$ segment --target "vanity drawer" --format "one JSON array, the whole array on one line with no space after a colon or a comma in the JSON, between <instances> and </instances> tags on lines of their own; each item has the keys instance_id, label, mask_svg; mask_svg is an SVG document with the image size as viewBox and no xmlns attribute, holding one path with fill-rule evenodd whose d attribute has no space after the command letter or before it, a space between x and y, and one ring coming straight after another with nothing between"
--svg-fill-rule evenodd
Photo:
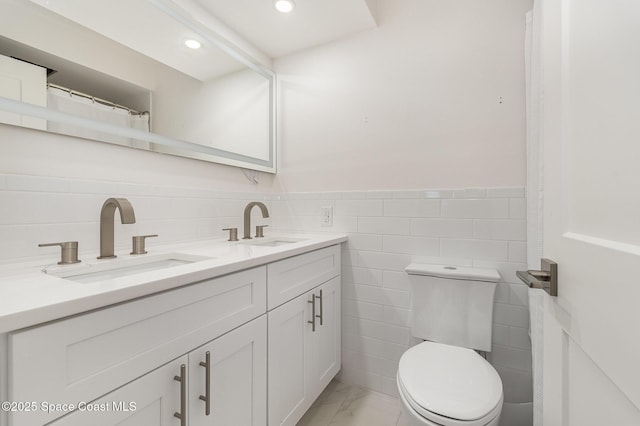
<instances>
[{"instance_id":1,"label":"vanity drawer","mask_svg":"<svg viewBox=\"0 0 640 426\"><path fill-rule=\"evenodd\" d=\"M265 266L198 283L174 290L40 326L11 333L9 337L9 400L76 404L81 401L90 401L156 368L266 312L266 268ZM11 413L11 425L40 425L65 413L46 413L41 410L34 413Z\"/></svg>"},{"instance_id":2,"label":"vanity drawer","mask_svg":"<svg viewBox=\"0 0 640 426\"><path fill-rule=\"evenodd\" d=\"M267 268L268 296L268 311L339 275L341 271L341 256L339 244L330 247L307 253L269 264Z\"/></svg>"}]
</instances>

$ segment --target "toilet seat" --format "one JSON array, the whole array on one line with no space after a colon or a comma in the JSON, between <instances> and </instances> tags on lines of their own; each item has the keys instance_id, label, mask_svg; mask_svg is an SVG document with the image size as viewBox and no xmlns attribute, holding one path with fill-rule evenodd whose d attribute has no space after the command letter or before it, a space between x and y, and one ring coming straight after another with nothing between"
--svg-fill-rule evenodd
<instances>
[{"instance_id":1,"label":"toilet seat","mask_svg":"<svg viewBox=\"0 0 640 426\"><path fill-rule=\"evenodd\" d=\"M424 342L411 348L403 354L399 364L397 380L401 396L416 413L426 419L437 424L448 425L485 426L501 413L503 398L503 392L501 379L493 367L483 358L474 351L469 349L432 342Z\"/></svg>"}]
</instances>

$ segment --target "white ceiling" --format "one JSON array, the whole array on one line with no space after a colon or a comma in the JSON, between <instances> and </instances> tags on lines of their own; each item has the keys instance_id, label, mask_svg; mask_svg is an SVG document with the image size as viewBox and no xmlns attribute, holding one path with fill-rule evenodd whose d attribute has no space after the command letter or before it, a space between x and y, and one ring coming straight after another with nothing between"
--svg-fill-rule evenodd
<instances>
[{"instance_id":1,"label":"white ceiling","mask_svg":"<svg viewBox=\"0 0 640 426\"><path fill-rule=\"evenodd\" d=\"M273 0L195 0L204 8L271 58L278 58L311 47L326 43L375 27L376 23L368 2L364 0L295 0L296 7L293 12L286 14L276 11L273 5Z\"/></svg>"},{"instance_id":2,"label":"white ceiling","mask_svg":"<svg viewBox=\"0 0 640 426\"><path fill-rule=\"evenodd\" d=\"M271 0L160 0L155 2L181 6L200 22L215 32L234 39L234 44L254 47L259 51L257 55L273 59L348 36L376 26L373 14L369 6L374 0L295 0L296 8L291 14L283 14L276 11ZM202 81L239 69L243 66L154 6L152 0L31 0L36 3L120 43ZM183 41L189 38L196 38L203 42L203 48L196 51L186 48Z\"/></svg>"},{"instance_id":3,"label":"white ceiling","mask_svg":"<svg viewBox=\"0 0 640 426\"><path fill-rule=\"evenodd\" d=\"M213 46L203 44L203 48L198 50L189 49L184 44L185 40L190 38L203 39L146 0L85 0L81 1L69 0L31 0L64 17L186 74L203 81L242 68L240 64Z\"/></svg>"}]
</instances>

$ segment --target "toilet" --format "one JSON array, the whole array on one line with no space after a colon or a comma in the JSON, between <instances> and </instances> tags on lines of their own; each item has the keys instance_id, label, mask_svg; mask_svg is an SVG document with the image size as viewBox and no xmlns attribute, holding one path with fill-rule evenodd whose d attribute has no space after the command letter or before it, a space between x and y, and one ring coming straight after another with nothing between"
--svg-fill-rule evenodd
<instances>
[{"instance_id":1,"label":"toilet","mask_svg":"<svg viewBox=\"0 0 640 426\"><path fill-rule=\"evenodd\" d=\"M404 413L409 426L498 426L503 402L503 389L500 377L495 369L476 350L487 352L491 350L493 305L496 283L501 278L497 270L422 264L411 264L404 269L409 275L411 294L411 332L414 337L424 341L408 349L398 362L397 385Z\"/></svg>"}]
</instances>

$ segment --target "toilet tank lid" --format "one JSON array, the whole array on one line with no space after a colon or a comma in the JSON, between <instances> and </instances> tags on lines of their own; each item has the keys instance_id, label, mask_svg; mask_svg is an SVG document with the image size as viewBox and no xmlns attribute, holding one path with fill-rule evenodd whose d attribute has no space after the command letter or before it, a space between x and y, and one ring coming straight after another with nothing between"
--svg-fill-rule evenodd
<instances>
[{"instance_id":1,"label":"toilet tank lid","mask_svg":"<svg viewBox=\"0 0 640 426\"><path fill-rule=\"evenodd\" d=\"M499 281L501 277L497 270L493 269L453 266L428 264L412 263L405 268L406 272L411 275L418 275L429 276L452 279L477 281L494 282Z\"/></svg>"}]
</instances>

